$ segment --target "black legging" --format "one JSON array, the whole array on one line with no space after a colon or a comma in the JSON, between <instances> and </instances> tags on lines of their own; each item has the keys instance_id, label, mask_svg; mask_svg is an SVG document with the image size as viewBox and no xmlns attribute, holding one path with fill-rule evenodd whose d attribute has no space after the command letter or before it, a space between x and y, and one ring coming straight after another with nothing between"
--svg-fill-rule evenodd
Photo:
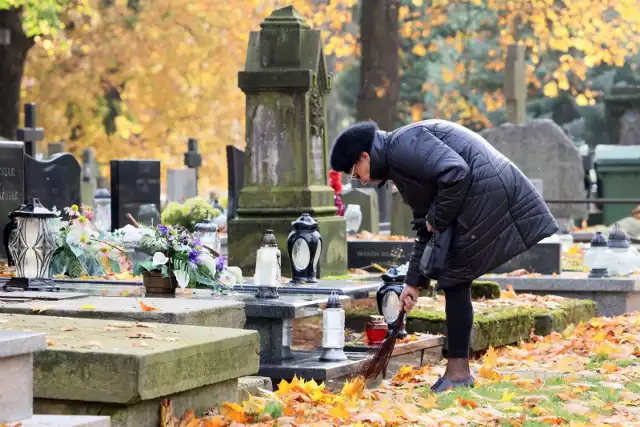
<instances>
[{"instance_id":1,"label":"black legging","mask_svg":"<svg viewBox=\"0 0 640 427\"><path fill-rule=\"evenodd\" d=\"M469 352L473 320L473 308L471 298L471 283L459 284L444 289L445 299L445 307L447 330L447 341L448 345L447 358L469 358Z\"/></svg>"}]
</instances>

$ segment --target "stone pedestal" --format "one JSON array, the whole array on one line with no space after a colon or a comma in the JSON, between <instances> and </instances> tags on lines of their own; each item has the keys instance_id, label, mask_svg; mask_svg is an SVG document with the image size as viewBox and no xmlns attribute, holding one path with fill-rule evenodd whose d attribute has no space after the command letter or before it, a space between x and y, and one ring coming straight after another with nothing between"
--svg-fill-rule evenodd
<instances>
[{"instance_id":1,"label":"stone pedestal","mask_svg":"<svg viewBox=\"0 0 640 427\"><path fill-rule=\"evenodd\" d=\"M32 408L33 394L33 353L45 348L45 335L41 334L25 332L0 331L0 370L2 377L0 384L0 423L8 423L30 418L33 414Z\"/></svg>"},{"instance_id":2,"label":"stone pedestal","mask_svg":"<svg viewBox=\"0 0 640 427\"><path fill-rule=\"evenodd\" d=\"M290 266L287 258L285 241L291 229L291 223L303 213L309 213L318 222L325 244L320 261L320 275L345 274L347 268L346 245L346 229L344 218L336 216L333 191L327 184L328 180L325 98L331 87L331 80L326 67L320 30L312 30L291 5L275 11L261 23L261 30L250 34L245 70L238 74L239 86L246 95L246 156L244 172L244 186L239 195L237 217L228 223L229 263L241 267L245 274L252 275L255 267L255 253L266 229L274 229L283 257L282 276L290 276Z\"/></svg>"},{"instance_id":3,"label":"stone pedestal","mask_svg":"<svg viewBox=\"0 0 640 427\"><path fill-rule=\"evenodd\" d=\"M411 221L414 219L410 207L406 204L404 202L400 193L397 192L392 195L392 209L391 226L390 235L402 235L410 237L415 237L416 232L412 230L412 226Z\"/></svg>"}]
</instances>

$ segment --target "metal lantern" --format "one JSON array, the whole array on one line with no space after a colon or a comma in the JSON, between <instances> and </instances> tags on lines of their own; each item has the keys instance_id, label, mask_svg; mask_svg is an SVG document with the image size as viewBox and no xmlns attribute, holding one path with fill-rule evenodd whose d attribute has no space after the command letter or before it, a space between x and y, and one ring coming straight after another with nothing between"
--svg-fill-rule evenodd
<instances>
[{"instance_id":1,"label":"metal lantern","mask_svg":"<svg viewBox=\"0 0 640 427\"><path fill-rule=\"evenodd\" d=\"M345 338L345 313L338 295L334 290L329 297L327 305L323 312L323 331L322 346L323 350L319 361L342 361L347 360L344 350Z\"/></svg>"},{"instance_id":2,"label":"metal lantern","mask_svg":"<svg viewBox=\"0 0 640 427\"><path fill-rule=\"evenodd\" d=\"M292 272L292 278L291 283L297 284L304 283L317 283L318 264L322 250L322 238L318 230L318 222L313 219L308 213L303 213L296 221L292 222L293 231L288 236L287 244Z\"/></svg>"},{"instance_id":3,"label":"metal lantern","mask_svg":"<svg viewBox=\"0 0 640 427\"><path fill-rule=\"evenodd\" d=\"M345 220L347 229L347 233L352 235L357 233L360 227L362 222L363 216L360 205L354 204L350 204L346 206L345 215Z\"/></svg>"},{"instance_id":4,"label":"metal lantern","mask_svg":"<svg viewBox=\"0 0 640 427\"><path fill-rule=\"evenodd\" d=\"M267 230L264 235L262 240L261 245L256 254L256 261L254 279L254 283L258 288L255 298L278 298L279 296L277 289L281 284L281 253L277 246L277 242L273 230Z\"/></svg>"},{"instance_id":5,"label":"metal lantern","mask_svg":"<svg viewBox=\"0 0 640 427\"><path fill-rule=\"evenodd\" d=\"M584 265L590 269L589 278L597 278L608 277L609 275L608 269L611 264L613 254L607 246L607 238L600 232L596 232L591 242L591 246L584 255Z\"/></svg>"},{"instance_id":6,"label":"metal lantern","mask_svg":"<svg viewBox=\"0 0 640 427\"><path fill-rule=\"evenodd\" d=\"M213 250L218 254L220 254L221 248L220 241L218 233L218 225L213 223L210 219L204 219L203 222L196 224L194 228L194 237L199 239L201 244Z\"/></svg>"},{"instance_id":7,"label":"metal lantern","mask_svg":"<svg viewBox=\"0 0 640 427\"><path fill-rule=\"evenodd\" d=\"M607 246L612 253L612 262L609 268L609 273L612 275L629 275L640 266L640 261L638 257L637 251L632 251L630 239L629 235L616 223L611 229L608 238Z\"/></svg>"},{"instance_id":8,"label":"metal lantern","mask_svg":"<svg viewBox=\"0 0 640 427\"><path fill-rule=\"evenodd\" d=\"M100 230L109 232L111 229L111 196L108 190L104 188L98 188L94 195L94 204L95 210L94 225Z\"/></svg>"},{"instance_id":9,"label":"metal lantern","mask_svg":"<svg viewBox=\"0 0 640 427\"><path fill-rule=\"evenodd\" d=\"M27 204L12 213L16 226L9 239L9 251L16 265L16 277L12 278L5 286L5 288L18 288L26 290L55 290L59 289L50 277L49 266L56 247L51 228L51 220L57 216L42 205L38 199L34 198Z\"/></svg>"},{"instance_id":10,"label":"metal lantern","mask_svg":"<svg viewBox=\"0 0 640 427\"><path fill-rule=\"evenodd\" d=\"M376 298L379 312L383 317L388 326L390 332L393 330L398 320L402 305L400 298L403 288L403 284L407 273L398 267L392 266L386 273L382 275L383 284L378 290L376 294ZM403 329L399 334L399 338L403 338L407 336L407 332Z\"/></svg>"}]
</instances>

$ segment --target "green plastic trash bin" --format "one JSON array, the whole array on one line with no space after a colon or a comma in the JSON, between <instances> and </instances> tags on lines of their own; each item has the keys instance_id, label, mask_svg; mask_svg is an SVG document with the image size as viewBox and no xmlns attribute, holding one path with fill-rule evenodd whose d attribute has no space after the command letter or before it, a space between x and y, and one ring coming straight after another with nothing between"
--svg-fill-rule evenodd
<instances>
[{"instance_id":1,"label":"green plastic trash bin","mask_svg":"<svg viewBox=\"0 0 640 427\"><path fill-rule=\"evenodd\" d=\"M640 145L598 145L595 150L594 161L598 184L598 197L608 199L640 199ZM603 213L603 221L605 225L610 225L616 221L631 215L631 210L636 206L632 204L602 204L601 208Z\"/></svg>"}]
</instances>

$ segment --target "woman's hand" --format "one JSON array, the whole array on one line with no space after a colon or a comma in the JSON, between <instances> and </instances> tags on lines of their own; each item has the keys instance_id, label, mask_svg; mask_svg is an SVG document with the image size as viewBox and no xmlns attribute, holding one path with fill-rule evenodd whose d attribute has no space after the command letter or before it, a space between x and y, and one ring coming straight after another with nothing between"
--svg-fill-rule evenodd
<instances>
[{"instance_id":1,"label":"woman's hand","mask_svg":"<svg viewBox=\"0 0 640 427\"><path fill-rule=\"evenodd\" d=\"M405 311L408 312L412 310L416 303L418 299L419 293L419 288L405 284L404 283L403 289L399 298L402 304Z\"/></svg>"},{"instance_id":2,"label":"woman's hand","mask_svg":"<svg viewBox=\"0 0 640 427\"><path fill-rule=\"evenodd\" d=\"M431 225L428 222L426 223L427 229L429 232L433 232L433 229Z\"/></svg>"}]
</instances>

